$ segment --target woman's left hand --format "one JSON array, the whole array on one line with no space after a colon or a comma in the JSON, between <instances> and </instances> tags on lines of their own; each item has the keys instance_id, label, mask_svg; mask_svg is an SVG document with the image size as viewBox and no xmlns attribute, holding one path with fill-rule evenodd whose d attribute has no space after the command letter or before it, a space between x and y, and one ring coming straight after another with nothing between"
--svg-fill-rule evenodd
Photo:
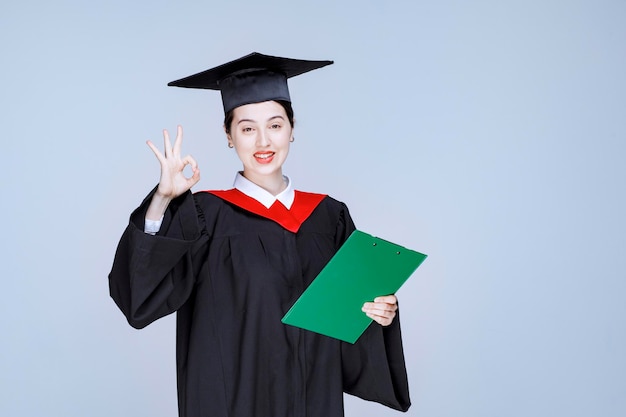
<instances>
[{"instance_id":1,"label":"woman's left hand","mask_svg":"<svg viewBox=\"0 0 626 417\"><path fill-rule=\"evenodd\" d=\"M376 297L373 302L365 302L361 310L369 317L383 326L387 326L391 324L396 315L396 312L398 308L397 303L397 298L393 295Z\"/></svg>"}]
</instances>

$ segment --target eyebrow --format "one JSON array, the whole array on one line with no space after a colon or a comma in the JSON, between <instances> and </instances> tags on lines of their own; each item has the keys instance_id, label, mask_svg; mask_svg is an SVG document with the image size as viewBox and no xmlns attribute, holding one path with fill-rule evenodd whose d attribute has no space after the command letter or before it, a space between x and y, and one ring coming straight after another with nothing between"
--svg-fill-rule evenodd
<instances>
[{"instance_id":1,"label":"eyebrow","mask_svg":"<svg viewBox=\"0 0 626 417\"><path fill-rule=\"evenodd\" d=\"M243 122L246 122L257 123L255 120L251 119L242 119L238 121L237 124L238 125ZM274 119L279 118L283 120L285 120L283 116L279 115L274 115L276 116L273 116L266 120L268 121L268 122Z\"/></svg>"}]
</instances>

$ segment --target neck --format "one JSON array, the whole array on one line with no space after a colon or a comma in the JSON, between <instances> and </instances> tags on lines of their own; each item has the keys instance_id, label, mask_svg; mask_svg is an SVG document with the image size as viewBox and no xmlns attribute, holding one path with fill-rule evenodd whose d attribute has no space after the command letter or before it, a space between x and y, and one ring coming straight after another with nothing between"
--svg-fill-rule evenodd
<instances>
[{"instance_id":1,"label":"neck","mask_svg":"<svg viewBox=\"0 0 626 417\"><path fill-rule=\"evenodd\" d=\"M282 170L270 176L250 176L244 169L243 175L244 177L260 187L264 189L270 193L275 196L284 191L287 186L282 174Z\"/></svg>"}]
</instances>

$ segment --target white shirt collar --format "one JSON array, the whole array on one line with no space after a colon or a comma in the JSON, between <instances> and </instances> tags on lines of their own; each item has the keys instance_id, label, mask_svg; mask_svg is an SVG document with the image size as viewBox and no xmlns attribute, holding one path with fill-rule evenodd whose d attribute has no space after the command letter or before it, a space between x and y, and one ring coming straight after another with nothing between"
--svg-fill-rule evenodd
<instances>
[{"instance_id":1,"label":"white shirt collar","mask_svg":"<svg viewBox=\"0 0 626 417\"><path fill-rule=\"evenodd\" d=\"M254 183L243 176L241 172L238 172L234 181L234 187L246 195L256 200L269 209L273 205L276 200L280 201L287 209L290 209L293 203L295 196L295 192L289 177L283 176L287 186L282 192L275 196L269 192Z\"/></svg>"}]
</instances>

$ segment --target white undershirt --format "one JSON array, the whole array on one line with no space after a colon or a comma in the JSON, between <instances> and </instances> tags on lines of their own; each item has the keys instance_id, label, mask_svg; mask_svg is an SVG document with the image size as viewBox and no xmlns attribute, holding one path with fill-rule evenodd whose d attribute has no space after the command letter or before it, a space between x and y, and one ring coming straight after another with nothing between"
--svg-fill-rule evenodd
<instances>
[{"instance_id":1,"label":"white undershirt","mask_svg":"<svg viewBox=\"0 0 626 417\"><path fill-rule=\"evenodd\" d=\"M288 210L292 206L295 196L295 192L291 180L286 176L282 176L287 185L282 192L275 196L266 190L244 177L241 172L238 172L233 183L234 188L240 191L246 195L256 200L269 209L278 199ZM159 231L162 223L163 217L158 220L153 220L145 219L144 232L153 235Z\"/></svg>"}]
</instances>

